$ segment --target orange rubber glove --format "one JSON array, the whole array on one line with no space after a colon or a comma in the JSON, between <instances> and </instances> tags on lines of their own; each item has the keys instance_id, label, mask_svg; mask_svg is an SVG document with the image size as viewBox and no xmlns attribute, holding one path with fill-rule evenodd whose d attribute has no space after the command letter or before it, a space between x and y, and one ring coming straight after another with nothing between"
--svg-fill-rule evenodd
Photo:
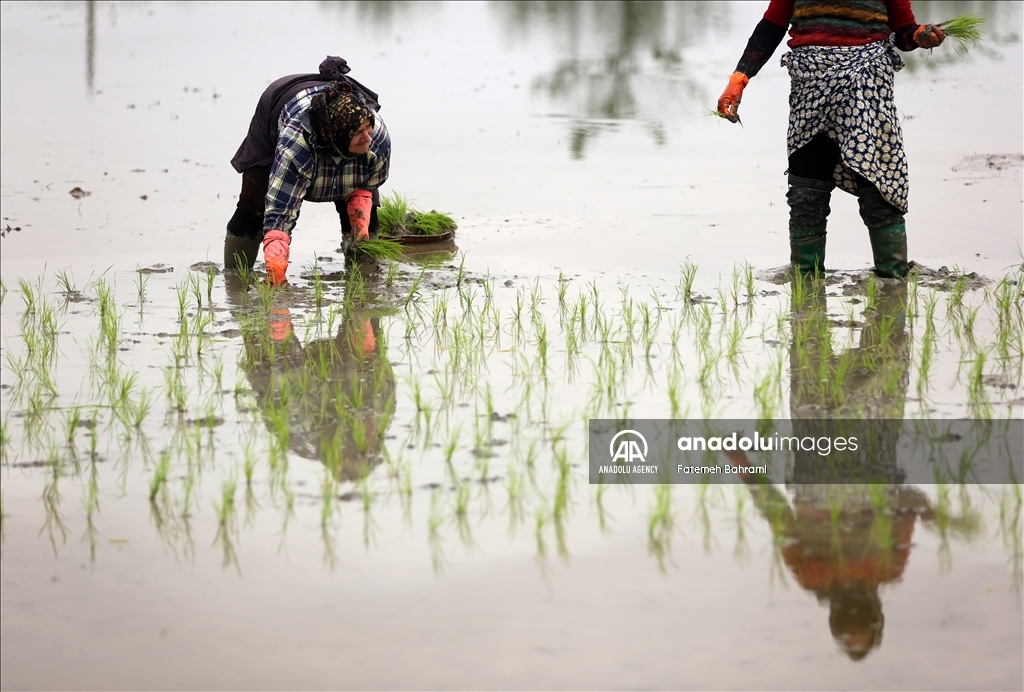
<instances>
[{"instance_id":1,"label":"orange rubber glove","mask_svg":"<svg viewBox=\"0 0 1024 692\"><path fill-rule=\"evenodd\" d=\"M285 308L271 308L268 320L271 337L277 343L281 343L293 334L293 324L289 309Z\"/></svg>"},{"instance_id":2,"label":"orange rubber glove","mask_svg":"<svg viewBox=\"0 0 1024 692\"><path fill-rule=\"evenodd\" d=\"M940 45L944 40L944 34L939 26L929 24L927 25L920 25L915 31L913 35L914 42L921 48L934 48Z\"/></svg>"},{"instance_id":3,"label":"orange rubber glove","mask_svg":"<svg viewBox=\"0 0 1024 692\"><path fill-rule=\"evenodd\" d=\"M372 209L372 194L369 190L359 189L350 195L346 207L352 229L353 240L357 243L369 239L369 222Z\"/></svg>"},{"instance_id":4,"label":"orange rubber glove","mask_svg":"<svg viewBox=\"0 0 1024 692\"><path fill-rule=\"evenodd\" d=\"M274 229L266 233L263 240L263 250L268 282L272 285L283 285L287 283L286 274L288 266L290 237L283 231Z\"/></svg>"},{"instance_id":5,"label":"orange rubber glove","mask_svg":"<svg viewBox=\"0 0 1024 692\"><path fill-rule=\"evenodd\" d=\"M361 341L359 345L360 355L365 358L373 354L376 348L376 339L373 331L371 319L365 318L359 332L361 336Z\"/></svg>"},{"instance_id":6,"label":"orange rubber glove","mask_svg":"<svg viewBox=\"0 0 1024 692\"><path fill-rule=\"evenodd\" d=\"M728 85L718 100L717 110L732 122L739 122L738 107L741 102L742 94L745 87L749 83L749 78L744 74L740 72L733 72L729 79Z\"/></svg>"}]
</instances>

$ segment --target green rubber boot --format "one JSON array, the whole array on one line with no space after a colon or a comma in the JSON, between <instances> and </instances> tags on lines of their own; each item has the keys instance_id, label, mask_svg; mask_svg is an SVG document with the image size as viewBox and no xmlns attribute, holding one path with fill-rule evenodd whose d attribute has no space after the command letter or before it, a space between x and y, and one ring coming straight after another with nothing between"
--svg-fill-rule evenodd
<instances>
[{"instance_id":1,"label":"green rubber boot","mask_svg":"<svg viewBox=\"0 0 1024 692\"><path fill-rule=\"evenodd\" d=\"M224 266L226 272L252 271L260 248L260 239L243 237L235 235L227 230L224 245Z\"/></svg>"},{"instance_id":2,"label":"green rubber boot","mask_svg":"<svg viewBox=\"0 0 1024 692\"><path fill-rule=\"evenodd\" d=\"M874 260L875 272L879 277L904 279L909 272L909 267L905 224L899 224L891 227L878 229L869 229L869 234Z\"/></svg>"},{"instance_id":3,"label":"green rubber boot","mask_svg":"<svg viewBox=\"0 0 1024 692\"><path fill-rule=\"evenodd\" d=\"M830 196L835 184L801 177L790 174L789 179L789 189L787 193L787 200L790 207L790 217L789 230L792 268L802 274L822 274L824 270L827 218L830 212Z\"/></svg>"},{"instance_id":4,"label":"green rubber boot","mask_svg":"<svg viewBox=\"0 0 1024 692\"><path fill-rule=\"evenodd\" d=\"M871 243L876 274L881 277L890 278L905 278L909 271L905 219L902 212L887 201L874 185L867 184L857 190L861 217L868 229Z\"/></svg>"}]
</instances>

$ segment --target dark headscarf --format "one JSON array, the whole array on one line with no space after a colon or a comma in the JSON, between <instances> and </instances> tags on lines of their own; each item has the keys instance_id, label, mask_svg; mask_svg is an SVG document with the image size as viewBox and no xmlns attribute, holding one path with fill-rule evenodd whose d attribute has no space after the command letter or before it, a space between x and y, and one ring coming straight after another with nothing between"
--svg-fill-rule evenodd
<instances>
[{"instance_id":1,"label":"dark headscarf","mask_svg":"<svg viewBox=\"0 0 1024 692\"><path fill-rule=\"evenodd\" d=\"M318 148L325 149L337 156L351 156L348 150L350 142L364 120L373 118L374 114L362 93L345 82L332 82L329 86L314 95L311 106L311 121L315 134Z\"/></svg>"}]
</instances>

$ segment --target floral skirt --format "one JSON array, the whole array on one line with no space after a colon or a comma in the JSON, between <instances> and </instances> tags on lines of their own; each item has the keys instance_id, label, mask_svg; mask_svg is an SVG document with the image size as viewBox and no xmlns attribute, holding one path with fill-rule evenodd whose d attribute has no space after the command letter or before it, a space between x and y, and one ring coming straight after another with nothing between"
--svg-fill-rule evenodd
<instances>
[{"instance_id":1,"label":"floral skirt","mask_svg":"<svg viewBox=\"0 0 1024 692\"><path fill-rule=\"evenodd\" d=\"M838 144L841 154L835 173L836 185L852 194L857 190L856 172L873 184L887 201L903 213L907 212L908 172L902 134L894 101L894 76L904 65L890 40L859 46L809 46L797 48L782 56L782 65L788 68L791 78L790 113L787 137L787 153L791 155L820 133L826 135Z\"/></svg>"}]
</instances>

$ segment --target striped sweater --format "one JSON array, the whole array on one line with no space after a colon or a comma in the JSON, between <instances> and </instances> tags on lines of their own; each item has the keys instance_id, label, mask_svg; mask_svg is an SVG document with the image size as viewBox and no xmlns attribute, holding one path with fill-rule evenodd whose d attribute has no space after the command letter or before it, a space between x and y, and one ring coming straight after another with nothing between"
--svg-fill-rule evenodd
<instances>
[{"instance_id":1,"label":"striped sweater","mask_svg":"<svg viewBox=\"0 0 1024 692\"><path fill-rule=\"evenodd\" d=\"M875 0L794 0L787 2L772 1L764 18L782 27L789 25L791 40L787 43L791 47L812 45L825 46L842 46L863 45L888 38L889 34L898 31L908 24L916 24L909 1Z\"/></svg>"},{"instance_id":2,"label":"striped sweater","mask_svg":"<svg viewBox=\"0 0 1024 692\"><path fill-rule=\"evenodd\" d=\"M908 51L917 48L912 36L917 25L909 0L771 0L763 19L756 28L736 69L752 78L767 61L783 39L788 27L790 38L788 45L793 48L804 46L856 46L884 40L894 33L896 46L901 50Z\"/></svg>"}]
</instances>

